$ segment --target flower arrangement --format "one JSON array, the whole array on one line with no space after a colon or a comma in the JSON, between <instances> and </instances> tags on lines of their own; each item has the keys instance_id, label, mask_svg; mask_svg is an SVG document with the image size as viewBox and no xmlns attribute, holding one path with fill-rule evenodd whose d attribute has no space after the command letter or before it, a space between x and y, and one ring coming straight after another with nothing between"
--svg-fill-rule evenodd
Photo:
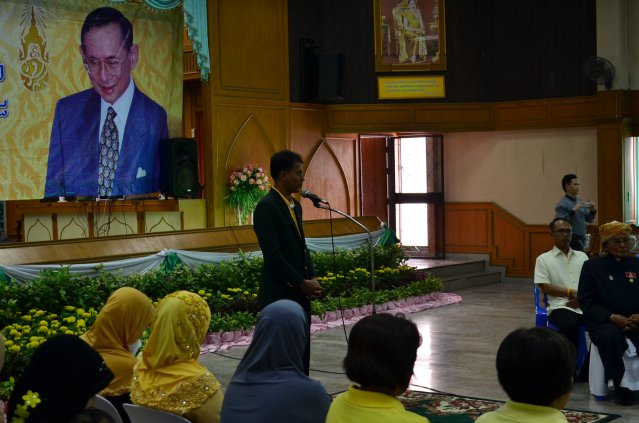
<instances>
[{"instance_id":1,"label":"flower arrangement","mask_svg":"<svg viewBox=\"0 0 639 423\"><path fill-rule=\"evenodd\" d=\"M243 168L233 171L230 175L228 180L229 194L227 198L230 206L237 211L238 221L240 225L246 223L248 217L253 211L260 199L268 193L270 185L268 176L264 173L264 169L260 166L255 167L251 164L246 164Z\"/></svg>"}]
</instances>

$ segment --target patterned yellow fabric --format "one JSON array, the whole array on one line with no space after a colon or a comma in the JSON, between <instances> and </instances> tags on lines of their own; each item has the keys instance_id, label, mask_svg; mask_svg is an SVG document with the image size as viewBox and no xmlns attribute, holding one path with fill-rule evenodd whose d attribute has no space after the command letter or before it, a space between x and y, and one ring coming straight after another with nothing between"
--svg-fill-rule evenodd
<instances>
[{"instance_id":1,"label":"patterned yellow fabric","mask_svg":"<svg viewBox=\"0 0 639 423\"><path fill-rule=\"evenodd\" d=\"M200 407L220 389L220 384L208 370L197 362L200 351L200 345L206 334L210 321L210 310L207 304L199 295L186 291L179 291L168 295L159 303L151 334L147 343L135 366L131 390L131 399L135 404L167 411L180 415Z\"/></svg>"},{"instance_id":2,"label":"patterned yellow fabric","mask_svg":"<svg viewBox=\"0 0 639 423\"><path fill-rule=\"evenodd\" d=\"M136 360L129 349L129 345L137 341L141 336L144 330L153 321L154 308L150 299L143 293L133 288L124 287L117 290L110 296L105 305L100 311L94 324L81 338L98 351L109 368L114 374L114 380L99 394L103 396L118 396L129 392L133 371Z\"/></svg>"},{"instance_id":3,"label":"patterned yellow fabric","mask_svg":"<svg viewBox=\"0 0 639 423\"><path fill-rule=\"evenodd\" d=\"M629 224L624 223L616 221L611 222L607 223L600 226L599 231L600 237L602 242L604 242L615 236L622 234L628 234L631 232L631 228Z\"/></svg>"},{"instance_id":4,"label":"patterned yellow fabric","mask_svg":"<svg viewBox=\"0 0 639 423\"><path fill-rule=\"evenodd\" d=\"M623 234L630 234L632 230L630 225L625 223L616 221L613 221L608 223L604 224L599 227L600 242L601 244L600 249L600 253L604 253L603 244L612 238L618 235Z\"/></svg>"}]
</instances>

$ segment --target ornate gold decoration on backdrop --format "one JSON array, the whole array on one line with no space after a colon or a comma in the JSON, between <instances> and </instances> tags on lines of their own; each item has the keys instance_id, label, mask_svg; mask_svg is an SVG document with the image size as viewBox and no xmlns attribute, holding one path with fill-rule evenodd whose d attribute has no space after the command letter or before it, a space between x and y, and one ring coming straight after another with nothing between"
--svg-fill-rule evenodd
<instances>
[{"instance_id":1,"label":"ornate gold decoration on backdrop","mask_svg":"<svg viewBox=\"0 0 639 423\"><path fill-rule=\"evenodd\" d=\"M19 60L21 64L21 78L25 87L29 90L34 92L42 90L47 87L49 79L47 63L49 63L49 54L47 50L46 29L47 14L40 4L39 0L28 0L25 4L24 9L20 16L21 43L19 51Z\"/></svg>"}]
</instances>

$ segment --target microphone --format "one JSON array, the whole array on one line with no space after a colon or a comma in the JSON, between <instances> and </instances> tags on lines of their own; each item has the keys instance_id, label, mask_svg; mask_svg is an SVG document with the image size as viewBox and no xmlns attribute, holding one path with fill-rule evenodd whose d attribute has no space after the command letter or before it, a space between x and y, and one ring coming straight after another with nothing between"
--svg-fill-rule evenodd
<instances>
[{"instance_id":1,"label":"microphone","mask_svg":"<svg viewBox=\"0 0 639 423\"><path fill-rule=\"evenodd\" d=\"M329 204L330 203L326 200L321 198L317 195L307 190L304 190L300 192L302 197L310 199L313 203L317 205L319 203Z\"/></svg>"}]
</instances>

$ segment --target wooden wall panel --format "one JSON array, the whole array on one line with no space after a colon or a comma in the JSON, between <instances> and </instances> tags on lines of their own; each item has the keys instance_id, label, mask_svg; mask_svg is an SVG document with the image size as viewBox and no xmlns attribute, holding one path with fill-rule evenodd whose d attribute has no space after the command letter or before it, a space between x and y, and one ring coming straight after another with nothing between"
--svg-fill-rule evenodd
<instances>
[{"instance_id":1,"label":"wooden wall panel","mask_svg":"<svg viewBox=\"0 0 639 423\"><path fill-rule=\"evenodd\" d=\"M247 97L285 101L289 100L288 36L287 25L287 0L215 0L209 2L212 18L209 28L210 33L213 70L212 74L216 96Z\"/></svg>"},{"instance_id":2,"label":"wooden wall panel","mask_svg":"<svg viewBox=\"0 0 639 423\"><path fill-rule=\"evenodd\" d=\"M213 210L209 206L208 215L208 224L217 227L237 224L235 211L229 208L225 199L228 194L228 189L226 183L231 172L247 164L262 165L268 173L271 154L288 147L288 113L285 107L250 106L218 104L213 107L213 146L209 160L209 189L206 197L213 200Z\"/></svg>"},{"instance_id":3,"label":"wooden wall panel","mask_svg":"<svg viewBox=\"0 0 639 423\"><path fill-rule=\"evenodd\" d=\"M358 176L357 138L353 137L344 136L340 137L329 137L319 142L316 149L306 160L305 188L329 200L332 207L350 215L357 214L359 197L358 184L359 174ZM329 215L327 211L314 208L309 200L303 200L305 218L313 219L328 218Z\"/></svg>"},{"instance_id":4,"label":"wooden wall panel","mask_svg":"<svg viewBox=\"0 0 639 423\"><path fill-rule=\"evenodd\" d=\"M491 224L486 206L467 203L462 207L452 207L446 206L445 222L446 238L446 250L453 252L471 252L469 251L459 251L464 247L482 247L490 245L491 241L491 237L489 231ZM449 247L455 249L456 251L450 251Z\"/></svg>"},{"instance_id":5,"label":"wooden wall panel","mask_svg":"<svg viewBox=\"0 0 639 423\"><path fill-rule=\"evenodd\" d=\"M549 228L546 226L539 225L535 232L530 231L529 238L529 245L530 253L528 256L529 261L528 268L534 268L536 262L536 258L543 253L552 249L553 245L553 241L550 235Z\"/></svg>"},{"instance_id":6,"label":"wooden wall panel","mask_svg":"<svg viewBox=\"0 0 639 423\"><path fill-rule=\"evenodd\" d=\"M329 131L336 132L344 131L353 132L378 131L404 131L425 130L447 132L496 130L538 128L552 128L572 126L592 126L597 124L599 120L623 112L629 111L629 107L624 107L627 95L620 92L614 92L592 96L494 103L468 104L426 104L422 103L404 104L352 105L329 105Z\"/></svg>"},{"instance_id":7,"label":"wooden wall panel","mask_svg":"<svg viewBox=\"0 0 639 423\"><path fill-rule=\"evenodd\" d=\"M446 203L445 207L446 227L446 253L475 253L490 254L490 264L506 266L506 275L513 276L531 277L534 272L535 259L538 255L552 248L552 240L548 234L548 227L541 225L527 225L494 203Z\"/></svg>"},{"instance_id":8,"label":"wooden wall panel","mask_svg":"<svg viewBox=\"0 0 639 423\"><path fill-rule=\"evenodd\" d=\"M493 222L493 243L496 255L496 260L503 261L508 263L511 271L520 271L524 270L525 258L524 254L525 246L525 231L522 231L509 217L493 211L491 214Z\"/></svg>"}]
</instances>

